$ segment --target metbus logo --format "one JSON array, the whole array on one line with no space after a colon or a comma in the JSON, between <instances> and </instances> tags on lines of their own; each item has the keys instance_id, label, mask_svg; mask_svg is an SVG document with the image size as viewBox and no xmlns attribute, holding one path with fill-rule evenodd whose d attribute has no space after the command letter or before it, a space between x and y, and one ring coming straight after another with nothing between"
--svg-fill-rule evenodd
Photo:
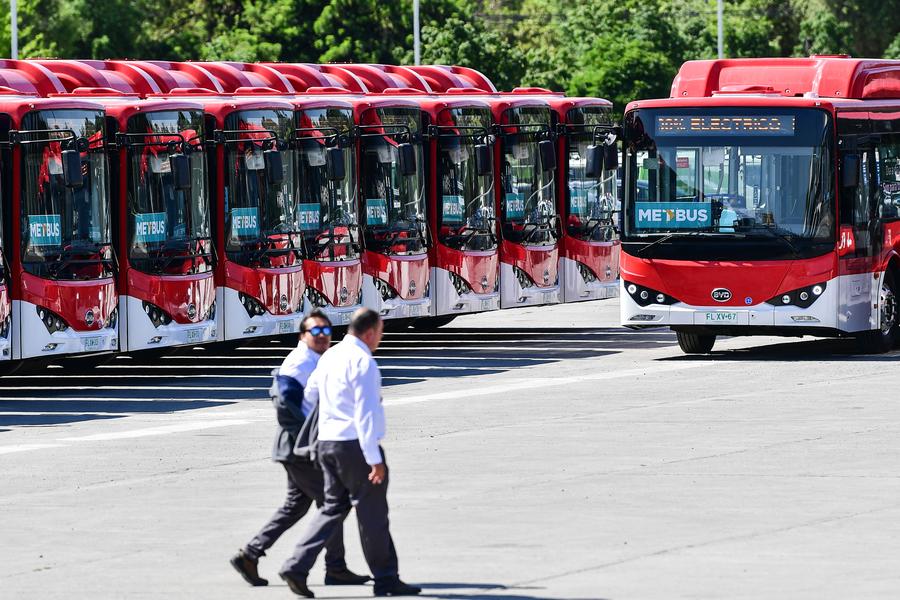
<instances>
[{"instance_id":1,"label":"metbus logo","mask_svg":"<svg viewBox=\"0 0 900 600\"><path fill-rule=\"evenodd\" d=\"M715 301L720 302L726 302L732 298L732 292L725 288L717 288L711 291L711 296Z\"/></svg>"},{"instance_id":2,"label":"metbus logo","mask_svg":"<svg viewBox=\"0 0 900 600\"><path fill-rule=\"evenodd\" d=\"M639 202L635 204L636 227L648 229L669 228L699 228L711 226L711 205L707 203L681 202Z\"/></svg>"}]
</instances>

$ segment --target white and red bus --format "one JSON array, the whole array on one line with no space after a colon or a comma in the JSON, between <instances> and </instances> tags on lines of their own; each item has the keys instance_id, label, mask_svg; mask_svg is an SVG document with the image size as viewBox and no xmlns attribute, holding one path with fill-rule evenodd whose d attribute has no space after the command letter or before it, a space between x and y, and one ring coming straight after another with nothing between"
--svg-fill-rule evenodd
<instances>
[{"instance_id":1,"label":"white and red bus","mask_svg":"<svg viewBox=\"0 0 900 600\"><path fill-rule=\"evenodd\" d=\"M744 59L685 62L673 83L670 99L636 101L627 106L624 125L624 185L621 319L627 327L669 327L676 332L681 349L689 353L709 353L718 335L853 336L869 351L887 351L898 341L898 290L900 270L900 62L815 56L807 59Z\"/></svg>"},{"instance_id":2,"label":"white and red bus","mask_svg":"<svg viewBox=\"0 0 900 600\"><path fill-rule=\"evenodd\" d=\"M44 60L34 61L53 72L74 97L88 97L104 106L107 116L113 199L112 207L113 239L118 258L118 286L120 301L120 351L127 352L215 341L217 337L214 273L202 105L185 101L159 99L143 100L139 97L160 93L160 89L149 76L132 63L105 61Z\"/></svg>"}]
</instances>

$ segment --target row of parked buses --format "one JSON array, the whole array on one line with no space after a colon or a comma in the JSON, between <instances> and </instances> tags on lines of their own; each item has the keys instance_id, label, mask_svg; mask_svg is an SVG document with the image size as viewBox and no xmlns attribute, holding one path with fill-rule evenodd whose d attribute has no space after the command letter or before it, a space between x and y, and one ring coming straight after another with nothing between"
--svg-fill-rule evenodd
<instances>
[{"instance_id":1,"label":"row of parked buses","mask_svg":"<svg viewBox=\"0 0 900 600\"><path fill-rule=\"evenodd\" d=\"M0 355L10 366L51 357L139 351L297 332L302 314L318 307L341 325L358 306L374 307L384 318L438 325L461 314L505 308L604 298L618 295L618 244L614 223L618 155L610 102L596 98L568 98L536 87L501 93L479 72L459 67L214 63L143 61L0 60L0 182L2 213L3 286L0 290Z\"/></svg>"}]
</instances>

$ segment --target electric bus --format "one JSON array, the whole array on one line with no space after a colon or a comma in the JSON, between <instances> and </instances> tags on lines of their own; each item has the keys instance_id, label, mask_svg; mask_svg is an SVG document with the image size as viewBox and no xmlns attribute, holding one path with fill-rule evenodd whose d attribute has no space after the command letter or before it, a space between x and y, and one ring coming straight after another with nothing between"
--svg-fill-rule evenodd
<instances>
[{"instance_id":1,"label":"electric bus","mask_svg":"<svg viewBox=\"0 0 900 600\"><path fill-rule=\"evenodd\" d=\"M719 335L853 336L866 351L887 351L898 339L897 285L900 280L900 112L900 61L814 56L810 58L709 60L685 62L673 83L670 99L634 101L627 106L624 124L624 183L621 323L631 328L668 326L675 331L681 348L688 353L709 353Z\"/></svg>"}]
</instances>

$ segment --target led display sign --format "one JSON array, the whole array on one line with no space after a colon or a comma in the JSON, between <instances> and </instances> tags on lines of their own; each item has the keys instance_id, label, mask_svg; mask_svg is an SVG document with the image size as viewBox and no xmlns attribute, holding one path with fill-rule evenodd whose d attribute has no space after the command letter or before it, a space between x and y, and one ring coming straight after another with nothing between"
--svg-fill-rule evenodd
<instances>
[{"instance_id":1,"label":"led display sign","mask_svg":"<svg viewBox=\"0 0 900 600\"><path fill-rule=\"evenodd\" d=\"M677 116L656 116L656 136L714 136L732 134L737 134L755 136L792 136L795 132L795 116L768 115L718 116L697 116L679 115Z\"/></svg>"}]
</instances>

